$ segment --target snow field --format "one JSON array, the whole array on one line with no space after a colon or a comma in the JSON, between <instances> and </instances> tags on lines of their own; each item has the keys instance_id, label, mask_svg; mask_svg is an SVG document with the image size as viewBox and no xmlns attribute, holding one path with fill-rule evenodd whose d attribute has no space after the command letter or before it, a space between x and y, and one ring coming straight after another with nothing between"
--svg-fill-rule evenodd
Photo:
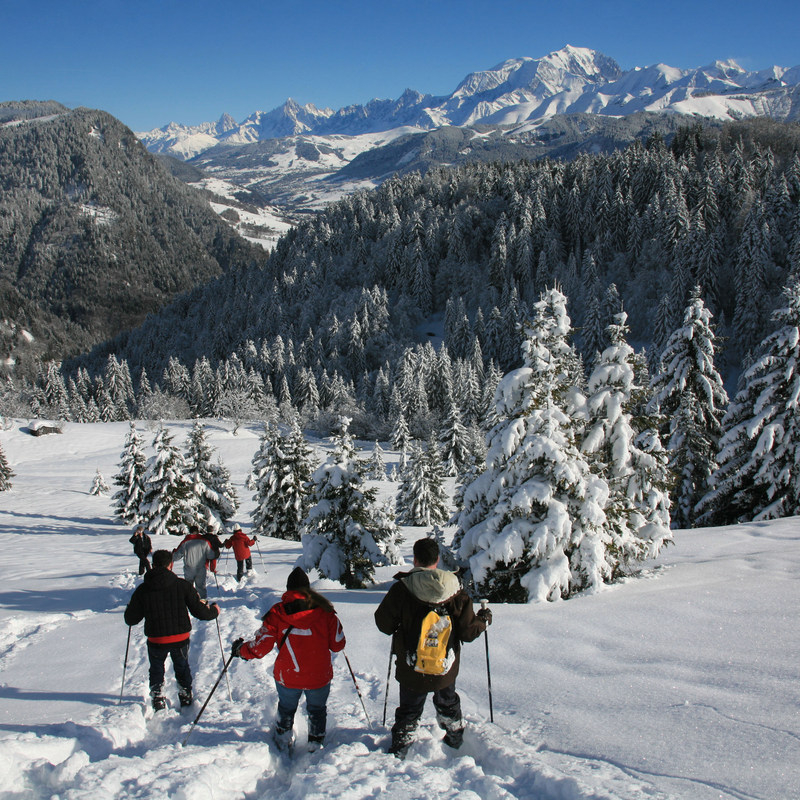
<instances>
[{"instance_id":1,"label":"snow field","mask_svg":"<svg viewBox=\"0 0 800 800\"><path fill-rule=\"evenodd\" d=\"M796 797L800 783L798 707L800 533L797 519L725 528L676 532L676 543L639 575L603 591L555 604L494 607L494 623L489 630L495 724L489 723L484 640L465 645L458 685L468 726L461 751L444 747L429 701L416 742L403 763L385 753L389 730L382 725L389 641L375 629L372 616L396 568L379 568L374 589L351 591L326 580L312 583L335 604L348 638L347 651L374 728L369 728L342 655L335 658L326 747L313 754L305 753L306 722L303 702L296 718L297 750L290 760L268 741L277 702L271 671L274 656L251 662L233 661L229 673L232 701L223 678L185 747L181 744L223 666L216 623L194 620L190 658L194 673L195 704L186 712L177 711L177 688L168 663L165 688L171 708L154 717L149 707L146 652L141 625L133 627L122 703L118 703L127 632L121 613L139 579L127 529L112 520L109 499L88 494L96 469L112 482L128 424L66 425L64 434L33 439L18 420L0 439L16 475L11 491L0 493L0 543L4 575L0 588L0 796L2 800L146 798L365 798L516 798L629 800ZM254 634L262 612L276 601L300 552L300 544L261 537L252 557L255 571L237 586L232 555L220 559L219 588L209 575L209 599L221 599L219 626L225 659L232 639ZM233 475L243 506L236 518L248 530L250 493L242 487L258 444L259 426L243 427L236 436L220 421L208 421L209 440ZM405 527L404 556L425 529ZM181 445L192 424L187 422L169 424ZM397 684L389 683L388 724L397 702ZM154 545L174 547L179 540L158 536ZM382 495L396 490L397 483L378 483ZM153 432L138 424L148 446ZM397 454L385 452L388 471Z\"/></svg>"}]
</instances>

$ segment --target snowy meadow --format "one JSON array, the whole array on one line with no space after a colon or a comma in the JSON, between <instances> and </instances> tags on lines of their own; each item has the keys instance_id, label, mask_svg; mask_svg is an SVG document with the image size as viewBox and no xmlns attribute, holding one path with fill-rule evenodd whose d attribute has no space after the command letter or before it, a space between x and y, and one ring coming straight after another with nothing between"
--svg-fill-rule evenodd
<instances>
[{"instance_id":1,"label":"snowy meadow","mask_svg":"<svg viewBox=\"0 0 800 800\"><path fill-rule=\"evenodd\" d=\"M430 702L406 762L384 753L397 696L397 683L389 681L387 724L382 723L390 641L376 630L371 616L398 568L380 567L372 588L352 591L311 574L313 586L334 602L348 638L346 652L365 702L367 718L342 655L335 658L326 747L311 755L299 747L292 759L277 752L268 737L278 702L271 673L273 655L256 662L234 662L185 745L191 722L220 674L231 640L254 633L264 610L276 602L301 551L300 543L260 537L253 572L237 585L233 557L224 557L208 595L223 607L218 625L194 620L191 650L196 702L190 714L179 712L173 675L167 674L169 709L154 718L149 706L143 626L133 628L124 687L120 696L127 631L121 614L140 578L128 539L132 531L114 520L110 495L89 494L98 469L108 482L117 471L128 423L67 424L61 435L30 436L25 419L0 432L0 444L15 474L11 490L0 493L0 542L4 577L0 589L0 798L57 798L61 800L124 798L348 798L491 798L640 800L658 798L787 800L800 797L800 591L800 526L797 519L675 532L674 543L626 581L561 602L493 606L494 620L487 637L465 646L458 686L469 725L461 751L444 748ZM231 473L242 504L235 519L248 532L253 493L243 487L259 442L260 426L243 426L235 436L229 423L207 420L208 440ZM410 566L411 544L427 529L404 526L402 552ZM489 722L486 641L490 657L494 722ZM168 426L181 446L192 425L182 422ZM387 498L397 490L397 482L370 482ZM299 743L306 741L303 711L295 719ZM155 537L154 547L175 547L177 537ZM330 441L311 441L318 456L330 448ZM148 446L155 428L137 424ZM385 450L387 471L399 454Z\"/></svg>"}]
</instances>

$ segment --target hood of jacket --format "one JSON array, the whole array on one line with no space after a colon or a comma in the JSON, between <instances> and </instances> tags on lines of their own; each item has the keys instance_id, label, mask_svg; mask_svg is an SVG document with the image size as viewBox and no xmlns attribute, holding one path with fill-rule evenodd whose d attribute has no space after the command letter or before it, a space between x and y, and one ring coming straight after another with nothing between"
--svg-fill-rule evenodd
<instances>
[{"instance_id":1,"label":"hood of jacket","mask_svg":"<svg viewBox=\"0 0 800 800\"><path fill-rule=\"evenodd\" d=\"M454 596L461 588L458 577L452 572L436 568L432 569L419 567L398 577L412 594L424 603L435 604L443 602Z\"/></svg>"},{"instance_id":2,"label":"hood of jacket","mask_svg":"<svg viewBox=\"0 0 800 800\"><path fill-rule=\"evenodd\" d=\"M179 578L174 572L167 567L154 567L144 575L143 584L149 590L160 590L173 583Z\"/></svg>"}]
</instances>

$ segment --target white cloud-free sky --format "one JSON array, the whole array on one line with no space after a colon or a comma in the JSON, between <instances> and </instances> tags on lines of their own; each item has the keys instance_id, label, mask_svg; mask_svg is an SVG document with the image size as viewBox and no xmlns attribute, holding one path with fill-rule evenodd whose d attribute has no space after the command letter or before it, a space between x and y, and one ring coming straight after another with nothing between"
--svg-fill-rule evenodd
<instances>
[{"instance_id":1,"label":"white cloud-free sky","mask_svg":"<svg viewBox=\"0 0 800 800\"><path fill-rule=\"evenodd\" d=\"M369 0L242 0L234 4L189 0L0 0L0 100L55 99L71 107L81 105L107 110L135 130L148 130L174 120L190 125L217 118L223 111L240 120L255 110L271 110L289 97L334 109L375 98L397 98L407 87L435 95L451 93L468 72L490 68L511 57L540 57L567 44L596 49L617 60L624 69L661 62L683 68L702 66L716 59L735 59L747 70L800 65L800 4L793 0L763 0L744 11L723 0L676 0L670 4L642 3L637 0L493 0L405 0L401 3Z\"/></svg>"}]
</instances>

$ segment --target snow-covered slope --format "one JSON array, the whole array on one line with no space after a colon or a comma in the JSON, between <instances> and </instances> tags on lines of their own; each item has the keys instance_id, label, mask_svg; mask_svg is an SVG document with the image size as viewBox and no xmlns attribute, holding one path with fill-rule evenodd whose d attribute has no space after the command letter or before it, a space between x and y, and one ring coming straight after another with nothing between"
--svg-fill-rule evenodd
<instances>
[{"instance_id":1,"label":"snow-covered slope","mask_svg":"<svg viewBox=\"0 0 800 800\"><path fill-rule=\"evenodd\" d=\"M110 498L88 494L98 468L109 483L117 470L128 423L65 425L63 434L33 438L19 419L0 433L0 443L15 473L12 490L0 493L0 550L4 556L0 604L0 796L5 800L60 800L302 798L453 798L568 800L785 800L796 797L800 779L798 707L800 529L797 519L675 533L675 543L640 575L597 593L554 604L496 606L488 634L494 719L489 721L485 640L465 645L458 685L468 726L462 750L444 748L429 701L416 742L404 763L383 752L389 735L382 721L390 643L374 626L373 611L391 582L393 568L379 568L375 588L351 592L332 582L312 580L335 604L348 638L347 652L369 715L367 722L343 656L335 658L326 748L287 759L268 742L277 700L271 673L273 658L232 664L229 690L223 679L186 745L180 744L222 670L223 652L235 637L254 634L262 611L276 600L300 551L300 544L261 537L254 559L255 573L237 586L230 559L220 563L219 587L211 580L210 597L222 604L219 625L195 621L190 651L196 702L190 714L179 713L171 668L166 679L171 708L154 719L147 703L147 658L141 625L133 627L124 686L121 690L127 631L121 614L138 580L127 528L112 521ZM250 492L243 487L258 443L259 425L243 426L235 437L229 423L208 420L208 439L230 471L244 505L237 518L249 533ZM404 556L425 528L405 528ZM191 422L168 423L181 446ZM306 722L302 708L295 719L299 742L305 744ZM398 699L395 680L389 682L388 724ZM383 497L397 490L397 483L375 483ZM385 462L391 468L399 455L386 449ZM153 438L145 423L138 423L147 444Z\"/></svg>"},{"instance_id":2,"label":"snow-covered slope","mask_svg":"<svg viewBox=\"0 0 800 800\"><path fill-rule=\"evenodd\" d=\"M357 136L406 126L426 130L447 125L512 124L568 113L590 113L621 116L641 111L669 111L715 117L721 119L765 115L787 120L800 117L797 90L800 79L800 66L789 68L776 66L755 72L746 71L733 61L717 61L705 67L686 69L657 64L624 72L613 59L589 48L568 46L540 58L512 58L490 69L469 74L448 97L434 97L409 90L396 100L378 100L333 111L289 101L270 112L256 112L237 125L225 114L218 122L189 127L176 124L138 134L150 150L188 158L221 143L240 144L301 134Z\"/></svg>"}]
</instances>

